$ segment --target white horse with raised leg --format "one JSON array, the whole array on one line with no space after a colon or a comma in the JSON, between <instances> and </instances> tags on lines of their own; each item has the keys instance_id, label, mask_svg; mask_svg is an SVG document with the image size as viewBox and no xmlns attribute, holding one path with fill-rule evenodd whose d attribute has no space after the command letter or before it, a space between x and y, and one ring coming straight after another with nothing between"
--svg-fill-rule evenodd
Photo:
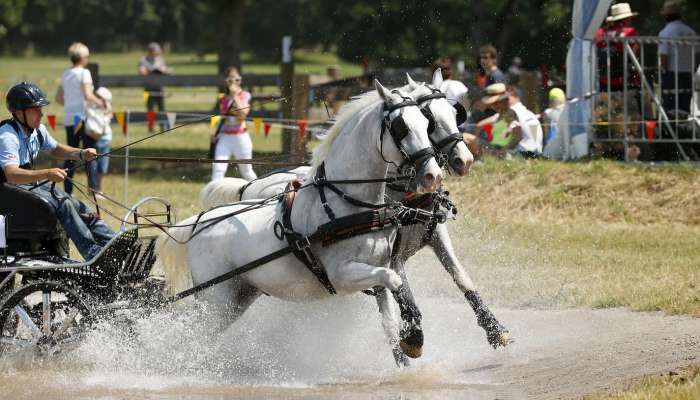
<instances>
[{"instance_id":1,"label":"white horse with raised leg","mask_svg":"<svg viewBox=\"0 0 700 400\"><path fill-rule=\"evenodd\" d=\"M442 172L433 156L427 132L428 122L414 102L398 91L389 91L375 81L376 92L366 94L346 106L325 140L316 150L308 179L324 171L327 181L341 181L351 179L386 178L390 162L399 166L408 162L415 165L417 184L429 193L436 190L442 178ZM237 268L288 247L287 241L277 237L275 227L282 219L283 203L279 202L235 215L230 215L246 208L246 203L223 206L183 221L158 239L158 257L174 290L187 288L189 279L197 285L233 271ZM399 334L401 350L413 358L421 355L423 340L419 311L406 291L400 276L389 268L392 243L397 229L384 229L349 238L328 246L314 241L309 248L323 266L333 290L340 294L349 294L372 288L382 287L390 291L397 303L405 323ZM262 293L290 301L311 301L327 298L332 295L311 270L292 254L287 254L199 293L198 298L221 307L223 313L221 323L222 329L234 322ZM366 211L367 207L355 205L384 202L385 182L359 184L336 183L336 188L342 191L343 197L332 190L323 191L327 186L308 187L297 192L289 219L293 231L305 237L314 234L320 226L329 223L329 209L336 219ZM386 298L384 307L392 307ZM390 111L384 118L385 108Z\"/></svg>"},{"instance_id":2,"label":"white horse with raised leg","mask_svg":"<svg viewBox=\"0 0 700 400\"><path fill-rule=\"evenodd\" d=\"M406 261L420 249L427 245L431 247L466 299L476 316L478 325L485 330L488 342L494 347L505 346L512 341L510 334L501 324L482 300L474 284L456 255L446 225L438 224L430 237L425 236L425 227L418 225L401 227L402 239L395 251L396 255L392 260L392 269L403 275L403 267ZM428 133L431 141L447 160L448 167L454 172L466 176L473 162L473 157L462 140L457 128L466 118L465 112L460 105L451 106L445 97L437 89L442 83L442 73L438 70L434 73L431 85L415 82L407 75L408 84L401 89L410 91L411 97L418 101L424 114L429 120L434 129ZM291 169L272 173L250 182L236 178L229 178L207 184L201 193L201 204L204 209L245 199L264 198L280 193L291 179L303 179L311 167L298 167ZM405 190L393 190L389 189L386 194L398 202L406 196ZM395 348L394 353L397 363L406 364L406 361ZM377 299L381 302L386 293L380 292ZM451 99L460 104L462 99ZM392 167L389 173L397 173ZM380 310L390 312L391 308ZM387 334L391 334L391 330L387 330Z\"/></svg>"}]
</instances>

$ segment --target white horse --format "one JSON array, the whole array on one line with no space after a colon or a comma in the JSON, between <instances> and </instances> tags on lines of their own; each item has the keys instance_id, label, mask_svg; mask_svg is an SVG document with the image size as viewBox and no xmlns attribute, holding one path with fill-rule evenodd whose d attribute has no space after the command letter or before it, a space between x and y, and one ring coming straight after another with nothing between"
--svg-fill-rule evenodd
<instances>
[{"instance_id":1,"label":"white horse","mask_svg":"<svg viewBox=\"0 0 700 400\"><path fill-rule=\"evenodd\" d=\"M442 178L442 172L434 158L427 133L428 122L414 102L396 90L390 92L375 80L376 91L366 94L346 105L326 138L317 148L308 176L309 180L324 168L327 180L341 180L386 177L389 163L402 164L409 160L414 163L418 184L427 192L435 191ZM189 218L159 237L157 250L159 259L174 291L186 288L190 279L197 285L232 271L255 260L286 248L289 244L276 236L275 224L282 219L282 201L277 206L267 205L233 216L228 216L247 207L245 203L223 206L207 212L202 216ZM390 290L406 323L399 332L401 349L411 357L420 356L423 342L419 311L405 291L401 277L388 268L395 229L385 229L347 239L325 247L319 242L312 243L310 249L323 266L333 289L340 295L380 287ZM199 293L199 298L222 308L221 329L231 324L263 293L285 300L303 302L328 298L331 294L309 268L292 254L287 254ZM310 236L329 219L317 188L309 187L297 192L290 219L294 231L304 236ZM337 184L347 197L342 197L331 190L326 191L327 204L337 218L356 214L367 209L350 203L348 197L367 203L379 203L384 200L385 182L358 184ZM384 129L384 111L391 110L386 117L388 127ZM223 220L206 228L208 223L218 218ZM392 307L385 298L383 306Z\"/></svg>"},{"instance_id":2,"label":"white horse","mask_svg":"<svg viewBox=\"0 0 700 400\"><path fill-rule=\"evenodd\" d=\"M505 346L512 341L510 334L500 323L482 300L474 284L456 255L446 225L438 224L430 237L426 237L424 225L405 226L401 228L401 240L395 252L397 256L392 259L392 269L404 276L403 267L406 261L426 245L431 247L466 299L476 316L478 325L485 330L488 342L494 347ZM434 73L431 85L414 82L407 74L408 84L401 89L410 91L411 97L417 100L428 98L420 104L425 115L429 112L435 128L429 134L432 144L442 144L438 150L446 153L449 169L460 175L466 175L473 162L473 157L462 140L450 141L458 133L455 108L442 96L433 96L442 83L442 73L438 70ZM297 168L271 173L251 182L236 178L227 178L209 183L202 190L200 199L203 210L243 199L266 198L281 192L291 179L303 179L311 167L297 167ZM405 191L396 191L388 189L387 195L398 202L406 195ZM382 312L392 310L382 309L381 304L388 295L384 292L379 292L378 300ZM397 363L406 364L406 361L395 348L394 353ZM389 171L390 175L396 171Z\"/></svg>"}]
</instances>

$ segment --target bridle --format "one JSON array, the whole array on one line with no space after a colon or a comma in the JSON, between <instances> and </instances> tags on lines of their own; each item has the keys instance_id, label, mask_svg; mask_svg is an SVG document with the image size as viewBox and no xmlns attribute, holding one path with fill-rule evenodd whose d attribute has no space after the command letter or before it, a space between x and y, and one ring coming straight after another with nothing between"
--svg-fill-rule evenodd
<instances>
[{"instance_id":1,"label":"bridle","mask_svg":"<svg viewBox=\"0 0 700 400\"><path fill-rule=\"evenodd\" d=\"M389 106L385 104L384 113L384 118L382 124L382 129L380 135L380 153L383 160L388 164L393 164L399 171L403 171L408 165L413 171L407 175L414 175L423 167L423 165L436 155L434 147L430 146L419 150L411 154L408 153L402 144L403 139L409 134L408 128L403 118L402 108L413 106L418 107L418 103L411 98L403 95L398 90L394 90L390 93L396 94L402 97L403 101L399 103ZM387 160L384 155L383 146L384 137L387 130L391 136L403 159L402 165L397 165L392 161ZM397 109L399 112L392 116Z\"/></svg>"},{"instance_id":2,"label":"bridle","mask_svg":"<svg viewBox=\"0 0 700 400\"><path fill-rule=\"evenodd\" d=\"M441 166L442 168L449 158L449 155L457 144L463 140L463 135L459 132L455 132L450 134L446 137L439 140L434 139L433 135L437 128L435 119L429 107L433 99L446 99L446 95L438 89L428 86L432 93L417 98L416 102L419 106L421 111L429 122L428 130L429 138L433 146L438 152ZM457 125L461 125L466 119L466 109L458 102L453 106L457 112Z\"/></svg>"}]
</instances>

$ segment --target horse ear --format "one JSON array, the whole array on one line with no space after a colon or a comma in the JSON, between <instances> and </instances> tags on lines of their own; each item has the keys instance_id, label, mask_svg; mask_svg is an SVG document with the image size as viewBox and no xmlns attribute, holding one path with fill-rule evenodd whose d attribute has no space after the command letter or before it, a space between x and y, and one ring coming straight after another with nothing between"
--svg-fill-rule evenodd
<instances>
[{"instance_id":1,"label":"horse ear","mask_svg":"<svg viewBox=\"0 0 700 400\"><path fill-rule=\"evenodd\" d=\"M375 78L374 83L375 88L382 99L386 102L388 102L391 97L391 92L387 89L376 79Z\"/></svg>"},{"instance_id":2,"label":"horse ear","mask_svg":"<svg viewBox=\"0 0 700 400\"><path fill-rule=\"evenodd\" d=\"M419 87L419 84L417 83L412 79L408 73L406 73L407 82L409 86L410 90L414 90Z\"/></svg>"},{"instance_id":3,"label":"horse ear","mask_svg":"<svg viewBox=\"0 0 700 400\"><path fill-rule=\"evenodd\" d=\"M432 86L439 89L443 82L443 78L442 75L441 70L442 69L438 68L434 71L432 79Z\"/></svg>"}]
</instances>

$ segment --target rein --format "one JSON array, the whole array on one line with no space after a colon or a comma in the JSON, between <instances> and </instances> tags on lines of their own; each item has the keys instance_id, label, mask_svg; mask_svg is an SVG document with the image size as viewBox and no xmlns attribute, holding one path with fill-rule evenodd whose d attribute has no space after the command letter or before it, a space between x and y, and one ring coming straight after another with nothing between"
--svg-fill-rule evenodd
<instances>
[{"instance_id":1,"label":"rein","mask_svg":"<svg viewBox=\"0 0 700 400\"><path fill-rule=\"evenodd\" d=\"M213 117L220 115L221 114L210 114L212 115L207 115L161 131L129 143L105 153L98 155L94 160L88 161L80 160L83 162L77 164L69 169L74 171L87 165L88 162L95 161L100 158L110 155L115 152L123 150L134 145L153 138L175 130L187 126L197 123L200 123L209 120ZM289 97L280 97L256 104L259 106L276 102L287 101ZM251 105L244 107L233 108L233 103L227 110L226 114L242 110L249 109L253 106ZM49 182L49 180L44 180L44 181L37 183L27 190L31 190L30 191Z\"/></svg>"},{"instance_id":2,"label":"rein","mask_svg":"<svg viewBox=\"0 0 700 400\"><path fill-rule=\"evenodd\" d=\"M265 157L253 159L247 159L225 160L221 159L199 158L175 157L145 156L129 156L128 158L132 159L163 162L190 163L195 163L208 164L215 163L238 164L268 165L281 166L300 166L305 164L294 163L286 161L278 161L282 157L273 158L269 157ZM111 155L112 158L127 158L125 155Z\"/></svg>"}]
</instances>

